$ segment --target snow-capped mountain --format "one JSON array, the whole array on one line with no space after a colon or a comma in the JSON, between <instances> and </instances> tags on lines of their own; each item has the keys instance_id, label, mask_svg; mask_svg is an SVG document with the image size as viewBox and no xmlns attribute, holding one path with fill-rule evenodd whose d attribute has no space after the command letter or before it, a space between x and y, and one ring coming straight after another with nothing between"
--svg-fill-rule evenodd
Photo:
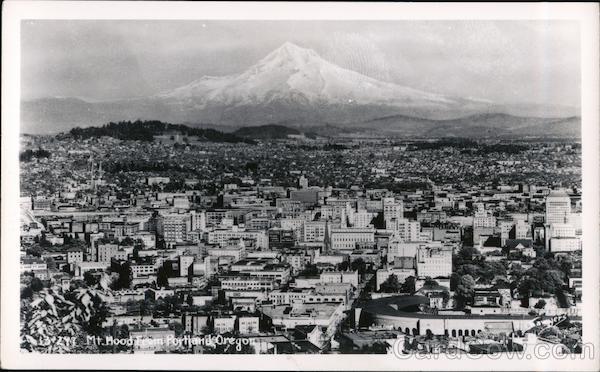
<instances>
[{"instance_id":1,"label":"snow-capped mountain","mask_svg":"<svg viewBox=\"0 0 600 372\"><path fill-rule=\"evenodd\" d=\"M280 47L240 74L221 77L212 77L206 76L182 87L157 95L157 98L165 99L172 103L177 103L202 108L212 104L241 105L262 105L274 102L295 102L301 104L358 104L400 106L434 106L442 108L459 103L441 95L429 93L374 79L353 71L342 68L323 59L314 50L302 48L288 41Z\"/></svg>"},{"instance_id":2,"label":"snow-capped mountain","mask_svg":"<svg viewBox=\"0 0 600 372\"><path fill-rule=\"evenodd\" d=\"M89 102L76 98L45 98L21 103L21 130L26 133L43 133L64 131L76 126L83 127L105 124L110 121L145 119L166 121L171 123L208 124L219 127L243 127L279 123L299 127L326 125L347 128L365 128L379 131L391 129L395 132L409 135L426 134L436 128L442 128L440 121L464 119L458 127L452 123L458 135L468 135L470 131L461 129L472 125L490 129L484 132L494 134L495 125L488 120L481 124L482 119L494 114L509 114L524 117L533 116L549 118L579 117L578 109L544 105L499 105L488 101L471 98L452 97L426 92L392 83L381 81L341 67L323 59L315 51L287 42L241 73L221 77L205 76L186 85L148 97L106 102ZM539 127L542 132L547 128L533 121L534 129ZM561 133L572 126L561 124ZM520 119L518 127L529 128Z\"/></svg>"}]
</instances>

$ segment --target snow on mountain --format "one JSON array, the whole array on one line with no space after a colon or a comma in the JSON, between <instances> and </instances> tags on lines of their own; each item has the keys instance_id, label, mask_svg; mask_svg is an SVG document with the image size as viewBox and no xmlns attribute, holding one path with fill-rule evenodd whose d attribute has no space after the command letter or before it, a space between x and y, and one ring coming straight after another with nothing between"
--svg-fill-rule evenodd
<instances>
[{"instance_id":1,"label":"snow on mountain","mask_svg":"<svg viewBox=\"0 0 600 372\"><path fill-rule=\"evenodd\" d=\"M212 104L225 105L264 105L275 101L294 102L305 104L367 104L372 105L445 107L457 103L450 98L370 78L357 72L342 68L323 59L314 50L302 48L287 41L280 47L240 74L218 77L206 76L187 85L159 94L157 98L165 99L174 104L190 105L200 109Z\"/></svg>"},{"instance_id":2,"label":"snow on mountain","mask_svg":"<svg viewBox=\"0 0 600 372\"><path fill-rule=\"evenodd\" d=\"M568 109L554 105L502 105L479 99L444 96L378 80L338 66L323 59L314 51L287 42L241 73L221 77L205 76L187 85L152 96L110 101L90 102L75 98L48 98L21 102L21 130L30 133L54 132L80 126L100 125L110 121L145 119L175 123L208 124L223 127L246 127L277 123L300 127L332 124L341 128L368 128L379 131L392 131L409 135L428 135L432 133L450 133L454 131L460 135L473 135L473 128L483 128L486 136L502 127L508 131L533 134L570 134L578 129L576 120L553 122L552 128L529 116L548 118L569 118L579 116L579 109ZM509 114L526 118L498 117L492 115L500 113Z\"/></svg>"}]
</instances>

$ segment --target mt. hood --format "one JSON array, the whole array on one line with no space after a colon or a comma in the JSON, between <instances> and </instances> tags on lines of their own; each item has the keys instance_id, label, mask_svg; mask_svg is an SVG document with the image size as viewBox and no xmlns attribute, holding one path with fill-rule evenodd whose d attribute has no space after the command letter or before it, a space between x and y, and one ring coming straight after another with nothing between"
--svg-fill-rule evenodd
<instances>
[{"instance_id":1,"label":"mt. hood","mask_svg":"<svg viewBox=\"0 0 600 372\"><path fill-rule=\"evenodd\" d=\"M496 105L487 101L462 98L430 93L388 82L384 82L338 66L323 59L315 51L287 42L241 73L219 77L205 76L186 85L148 97L106 102L88 102L75 98L48 98L22 102L22 131L26 133L56 132L78 126L82 127L103 124L109 121L144 119L160 120L176 123L207 124L238 127L284 122L291 125L310 126L324 124L355 127L379 118L394 116L405 116L424 119L444 120L484 113L501 113L538 116L539 112L548 116L547 108L538 106L533 114L521 105L518 113L506 106ZM567 113L552 116L570 116L575 114L571 111Z\"/></svg>"},{"instance_id":2,"label":"mt. hood","mask_svg":"<svg viewBox=\"0 0 600 372\"><path fill-rule=\"evenodd\" d=\"M397 106L438 106L443 108L457 103L446 97L379 81L353 71L342 68L324 60L312 50L299 47L294 44L287 42L241 74L222 77L204 77L185 86L157 95L174 103L191 104L201 107L213 104L242 105L253 105L284 101L303 104L378 104Z\"/></svg>"}]
</instances>

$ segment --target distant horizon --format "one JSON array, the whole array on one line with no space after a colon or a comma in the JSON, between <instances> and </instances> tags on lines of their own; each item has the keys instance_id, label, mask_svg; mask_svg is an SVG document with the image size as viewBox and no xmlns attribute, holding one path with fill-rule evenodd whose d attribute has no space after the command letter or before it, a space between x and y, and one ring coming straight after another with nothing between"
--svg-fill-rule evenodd
<instances>
[{"instance_id":1,"label":"distant horizon","mask_svg":"<svg viewBox=\"0 0 600 372\"><path fill-rule=\"evenodd\" d=\"M67 134L76 128L82 129L99 128L112 123L116 124L142 122L141 123L156 121L164 124L185 126L191 129L212 129L218 132L227 134L236 132L241 129L252 129L272 127L276 127L287 128L293 130L297 130L304 134L309 133L324 127L321 125L292 125L282 122L262 124L260 125L221 125L214 123L171 122L157 119L140 119L130 120L124 119L122 120L113 120L100 124L85 126L78 126L66 129L37 133L21 132L19 136L30 136L34 137L45 136L56 136L60 134ZM465 135L461 136L452 135L444 136L435 135L431 136L413 135L408 136L398 133L392 135L388 133L389 138L397 140L432 140L457 139L466 139L478 141L483 140L497 140L501 137L481 137ZM513 141L516 140L532 141L543 140L573 140L581 141L581 135L573 136L553 136L551 135L546 137L542 136L527 136L526 138L510 137L503 138ZM527 117L503 113L471 114L464 117L503 116L527 119ZM438 121L442 123L446 121L452 121L449 119L423 119L425 120ZM580 115L566 118L553 118L555 119L580 119ZM536 119L545 119L554 120L552 118L533 117ZM334 135L330 138L342 139L346 137L338 137ZM341 127L331 124L332 129ZM365 135L363 138L371 138L372 136Z\"/></svg>"},{"instance_id":2,"label":"distant horizon","mask_svg":"<svg viewBox=\"0 0 600 372\"><path fill-rule=\"evenodd\" d=\"M562 21L307 21L286 22L272 21L70 21L38 20L22 22L22 101L50 98L73 98L92 103L142 98L185 85L206 75L217 76L235 75L242 72L287 41L314 51L324 59L343 68L383 81L443 95L488 100L496 104L552 105L581 109L578 23ZM330 38L324 38L318 32L333 31ZM273 26L281 32L272 32Z\"/></svg>"}]
</instances>

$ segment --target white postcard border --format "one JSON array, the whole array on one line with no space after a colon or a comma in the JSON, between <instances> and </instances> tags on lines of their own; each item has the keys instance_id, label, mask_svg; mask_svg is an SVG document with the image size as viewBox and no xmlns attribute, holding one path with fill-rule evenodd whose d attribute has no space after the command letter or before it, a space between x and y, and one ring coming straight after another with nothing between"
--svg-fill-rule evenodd
<instances>
[{"instance_id":1,"label":"white postcard border","mask_svg":"<svg viewBox=\"0 0 600 372\"><path fill-rule=\"evenodd\" d=\"M1 364L3 368L118 369L224 369L277 370L317 369L340 370L413 370L475 370L488 369L519 370L599 370L599 350L595 350L594 360L508 360L504 357L488 357L477 359L451 359L445 354L434 360L398 359L392 355L180 355L45 355L21 353L19 349L19 283L17 279L19 256L19 164L18 159L20 87L20 20L25 19L161 19L282 20L461 20L469 19L518 20L532 19L577 20L581 24L582 108L583 223L583 287L585 306L583 311L584 341L599 346L599 308L598 304L600 279L599 200L600 171L598 96L598 4L568 3L376 3L233 3L221 2L199 3L165 2L108 2L8 1L3 3L2 42L2 165L1 296Z\"/></svg>"}]
</instances>

